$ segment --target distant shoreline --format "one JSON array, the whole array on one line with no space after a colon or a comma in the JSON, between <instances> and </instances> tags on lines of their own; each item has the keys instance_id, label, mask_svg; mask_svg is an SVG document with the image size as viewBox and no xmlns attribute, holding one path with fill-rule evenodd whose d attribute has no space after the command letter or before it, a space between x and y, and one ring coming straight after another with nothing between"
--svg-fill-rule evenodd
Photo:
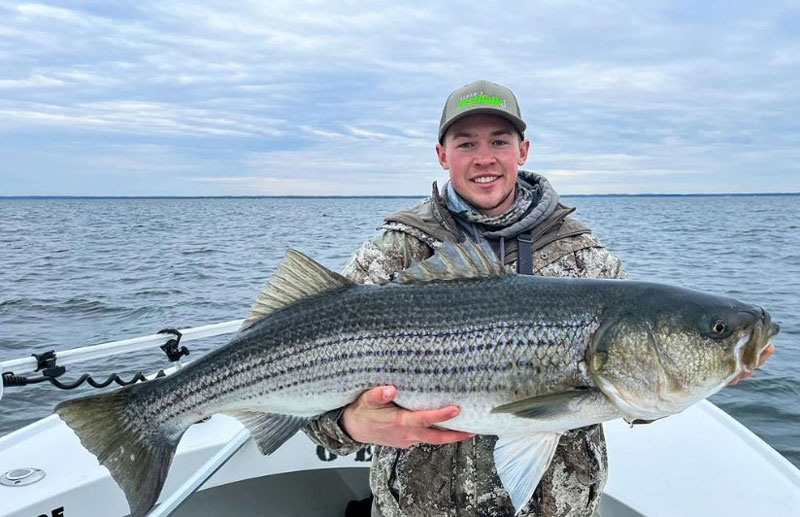
<instances>
[{"instance_id":1,"label":"distant shoreline","mask_svg":"<svg viewBox=\"0 0 800 517\"><path fill-rule=\"evenodd\" d=\"M84 199L88 200L117 199L121 200L132 199L420 199L428 196L421 194L419 195L383 195L323 196L264 196L260 195L250 196L106 196L102 195L96 196L55 196L49 195L37 196L31 195L9 196L0 196L0 200L72 199L79 200ZM615 193L611 194L562 194L561 197L569 198L574 197L734 197L757 196L800 196L800 192L790 192L786 193L776 192L769 193L698 193L636 194Z\"/></svg>"}]
</instances>

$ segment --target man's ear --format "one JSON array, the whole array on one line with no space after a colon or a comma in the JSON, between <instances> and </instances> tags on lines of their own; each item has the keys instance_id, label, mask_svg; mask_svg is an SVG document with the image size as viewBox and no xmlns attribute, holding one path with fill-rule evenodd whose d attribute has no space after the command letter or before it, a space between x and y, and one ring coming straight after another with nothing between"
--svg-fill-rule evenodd
<instances>
[{"instance_id":1,"label":"man's ear","mask_svg":"<svg viewBox=\"0 0 800 517\"><path fill-rule=\"evenodd\" d=\"M438 159L441 166L445 170L449 170L449 165L445 148L442 144L437 143L435 148Z\"/></svg>"},{"instance_id":2,"label":"man's ear","mask_svg":"<svg viewBox=\"0 0 800 517\"><path fill-rule=\"evenodd\" d=\"M520 166L524 164L527 159L530 147L530 141L526 139L521 142L519 146L520 150L518 158L518 165Z\"/></svg>"}]
</instances>

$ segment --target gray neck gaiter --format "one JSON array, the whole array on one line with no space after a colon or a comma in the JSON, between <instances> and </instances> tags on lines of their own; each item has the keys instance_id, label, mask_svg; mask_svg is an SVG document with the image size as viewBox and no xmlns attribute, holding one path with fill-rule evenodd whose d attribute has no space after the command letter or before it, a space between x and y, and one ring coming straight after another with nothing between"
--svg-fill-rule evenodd
<instances>
[{"instance_id":1,"label":"gray neck gaiter","mask_svg":"<svg viewBox=\"0 0 800 517\"><path fill-rule=\"evenodd\" d=\"M489 228L500 228L505 227L519 220L530 208L533 202L533 196L531 191L517 183L516 188L514 201L507 211L501 214L495 216L491 216L483 214L477 209L460 197L453 187L449 180L446 186L446 195L448 207L453 214L462 219L471 223L480 224Z\"/></svg>"}]
</instances>

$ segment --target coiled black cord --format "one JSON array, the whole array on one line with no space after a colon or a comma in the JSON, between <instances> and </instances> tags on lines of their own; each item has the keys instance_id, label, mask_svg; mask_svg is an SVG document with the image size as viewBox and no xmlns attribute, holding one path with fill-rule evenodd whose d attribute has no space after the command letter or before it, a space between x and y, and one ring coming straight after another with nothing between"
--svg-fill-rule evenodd
<instances>
[{"instance_id":1,"label":"coiled black cord","mask_svg":"<svg viewBox=\"0 0 800 517\"><path fill-rule=\"evenodd\" d=\"M2 374L3 387L19 387L48 381L54 386L60 389L67 390L75 389L85 383L87 383L95 388L105 388L113 382L121 386L125 386L139 382L144 382L148 380L142 372L137 372L131 379L127 381L123 379L117 374L113 373L100 383L89 374L84 374L75 381L71 383L63 383L55 377L48 375L46 371L42 376L33 378L14 375L13 372L7 372ZM159 370L154 378L162 377L166 375L163 370Z\"/></svg>"},{"instance_id":2,"label":"coiled black cord","mask_svg":"<svg viewBox=\"0 0 800 517\"><path fill-rule=\"evenodd\" d=\"M69 390L74 389L86 383L95 388L105 388L113 382L121 386L125 386L140 382L145 382L149 380L142 372L138 372L128 381L123 380L118 374L112 373L103 381L98 382L90 374L83 374L75 381L71 383L63 383L56 378L66 372L66 367L56 365L56 359L55 352L51 350L42 354L32 354L37 360L37 371L41 370L43 374L39 377L28 377L16 375L12 372L3 372L2 377L2 387L19 387L48 381L54 386L60 389ZM160 347L166 354L170 361L175 362L185 355L189 355L189 350L184 346L179 346L182 335L177 329L169 328L160 330L158 333L167 333L175 335L177 339L170 339ZM163 370L159 370L154 378L160 378L166 375Z\"/></svg>"}]
</instances>

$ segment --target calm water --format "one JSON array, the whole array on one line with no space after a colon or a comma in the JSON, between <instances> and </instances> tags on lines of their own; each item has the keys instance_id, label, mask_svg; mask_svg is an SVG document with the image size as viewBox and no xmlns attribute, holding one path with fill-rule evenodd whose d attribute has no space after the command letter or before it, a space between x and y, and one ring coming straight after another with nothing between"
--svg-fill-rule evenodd
<instances>
[{"instance_id":1,"label":"calm water","mask_svg":"<svg viewBox=\"0 0 800 517\"><path fill-rule=\"evenodd\" d=\"M288 247L298 248L331 268L338 269L362 241L372 236L383 215L414 203L412 199L38 199L0 201L0 361L25 356L33 352L66 348L149 334L165 327L187 327L242 318ZM565 199L603 242L622 258L631 279L648 279L732 295L766 307L782 328L775 355L754 377L717 394L711 399L800 467L800 379L795 371L800 362L800 196L606 197ZM51 413L56 402L91 390L65 392L43 385L8 390L0 404L0 436ZM166 361L159 349L97 364L73 366L65 377L72 378L86 370L99 377L113 371L125 373L164 367ZM225 338L189 343L193 358L224 342Z\"/></svg>"}]
</instances>

